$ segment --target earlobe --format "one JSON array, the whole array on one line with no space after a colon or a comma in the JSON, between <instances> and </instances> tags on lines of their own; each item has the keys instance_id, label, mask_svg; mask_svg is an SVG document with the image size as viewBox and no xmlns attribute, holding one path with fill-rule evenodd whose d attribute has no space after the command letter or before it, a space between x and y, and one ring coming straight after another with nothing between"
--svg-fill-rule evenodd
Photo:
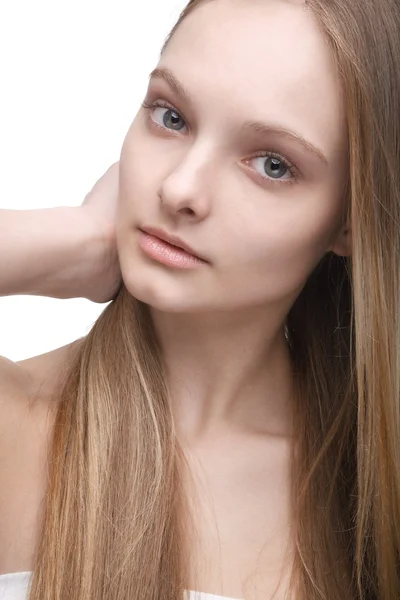
<instances>
[{"instance_id":1,"label":"earlobe","mask_svg":"<svg viewBox=\"0 0 400 600\"><path fill-rule=\"evenodd\" d=\"M330 249L338 256L350 256L352 252L352 238L351 231L350 227L345 226L339 234L336 239L334 243Z\"/></svg>"}]
</instances>

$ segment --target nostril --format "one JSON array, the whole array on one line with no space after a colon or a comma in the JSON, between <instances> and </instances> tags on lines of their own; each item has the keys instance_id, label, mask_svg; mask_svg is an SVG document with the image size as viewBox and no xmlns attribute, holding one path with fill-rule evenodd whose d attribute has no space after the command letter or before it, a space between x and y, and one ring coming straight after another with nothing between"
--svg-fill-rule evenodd
<instances>
[{"instance_id":1,"label":"nostril","mask_svg":"<svg viewBox=\"0 0 400 600\"><path fill-rule=\"evenodd\" d=\"M185 208L181 210L183 211L181 212L184 212L184 214L193 215L195 214L194 210L190 208Z\"/></svg>"}]
</instances>

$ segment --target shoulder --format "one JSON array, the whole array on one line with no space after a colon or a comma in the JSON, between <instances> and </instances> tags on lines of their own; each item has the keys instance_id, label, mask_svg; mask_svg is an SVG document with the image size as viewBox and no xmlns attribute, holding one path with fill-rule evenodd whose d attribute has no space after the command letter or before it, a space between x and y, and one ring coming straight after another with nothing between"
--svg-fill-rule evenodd
<instances>
[{"instance_id":1,"label":"shoulder","mask_svg":"<svg viewBox=\"0 0 400 600\"><path fill-rule=\"evenodd\" d=\"M0 546L0 567L6 571L15 571L14 564L20 565L17 570L25 570L25 565L31 563L31 545L36 538L37 522L48 479L48 453L53 431L57 404L54 393L60 376L77 344L74 343L31 358L16 362L0 355ZM17 534L23 529L26 533L19 542Z\"/></svg>"},{"instance_id":2,"label":"shoulder","mask_svg":"<svg viewBox=\"0 0 400 600\"><path fill-rule=\"evenodd\" d=\"M2 421L10 411L32 408L45 404L50 405L54 397L61 376L72 359L75 350L79 348L84 340L80 339L72 343L37 356L15 362L3 356L0 356L0 417Z\"/></svg>"},{"instance_id":3,"label":"shoulder","mask_svg":"<svg viewBox=\"0 0 400 600\"><path fill-rule=\"evenodd\" d=\"M15 476L31 481L33 472L38 478L50 437L53 430L57 404L55 391L59 380L77 344L74 343L22 361L14 362L3 356L0 357L0 480L12 489L11 484ZM5 501L4 493L0 490L0 514Z\"/></svg>"},{"instance_id":4,"label":"shoulder","mask_svg":"<svg viewBox=\"0 0 400 600\"><path fill-rule=\"evenodd\" d=\"M16 402L21 403L24 392L28 389L29 385L26 372L17 362L14 362L4 356L0 356L0 416L3 416L12 403Z\"/></svg>"},{"instance_id":5,"label":"shoulder","mask_svg":"<svg viewBox=\"0 0 400 600\"><path fill-rule=\"evenodd\" d=\"M19 370L25 393L33 400L50 402L54 399L57 386L66 370L70 365L75 353L81 346L85 339L79 339L69 344L42 354L14 363L15 368Z\"/></svg>"}]
</instances>

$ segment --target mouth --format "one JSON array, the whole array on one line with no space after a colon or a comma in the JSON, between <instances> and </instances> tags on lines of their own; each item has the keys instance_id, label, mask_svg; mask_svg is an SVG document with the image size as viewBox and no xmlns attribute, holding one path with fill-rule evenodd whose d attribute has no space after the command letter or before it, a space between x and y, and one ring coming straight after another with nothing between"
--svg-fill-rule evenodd
<instances>
[{"instance_id":1,"label":"mouth","mask_svg":"<svg viewBox=\"0 0 400 600\"><path fill-rule=\"evenodd\" d=\"M153 227L143 227L139 229L143 232L156 237L172 246L183 250L190 255L196 258L205 262L209 262L201 256L187 243L176 236L169 234L161 229Z\"/></svg>"},{"instance_id":2,"label":"mouth","mask_svg":"<svg viewBox=\"0 0 400 600\"><path fill-rule=\"evenodd\" d=\"M142 229L138 228L139 235L138 238L138 244L142 251L150 258L171 268L178 269L196 269L205 266L208 261L203 260L195 254L188 251L180 246L175 245L164 239L166 236L163 231L163 238L149 232L155 230L151 228Z\"/></svg>"}]
</instances>

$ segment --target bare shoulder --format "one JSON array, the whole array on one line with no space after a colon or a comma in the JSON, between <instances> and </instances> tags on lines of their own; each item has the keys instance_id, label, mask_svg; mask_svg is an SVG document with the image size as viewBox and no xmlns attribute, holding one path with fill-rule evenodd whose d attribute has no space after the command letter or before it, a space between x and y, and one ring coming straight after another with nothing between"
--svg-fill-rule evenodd
<instances>
[{"instance_id":1,"label":"bare shoulder","mask_svg":"<svg viewBox=\"0 0 400 600\"><path fill-rule=\"evenodd\" d=\"M58 383L62 374L68 366L78 348L84 340L80 339L72 343L34 357L15 362L3 356L0 356L0 423L11 412L29 408L34 409L45 403L51 403Z\"/></svg>"},{"instance_id":2,"label":"bare shoulder","mask_svg":"<svg viewBox=\"0 0 400 600\"><path fill-rule=\"evenodd\" d=\"M8 573L20 571L31 570L37 532L37 524L47 483L47 462L48 452L57 404L54 393L60 377L81 340L68 345L31 358L16 362L2 356L0 358L0 550L0 573Z\"/></svg>"},{"instance_id":3,"label":"bare shoulder","mask_svg":"<svg viewBox=\"0 0 400 600\"><path fill-rule=\"evenodd\" d=\"M41 401L51 402L54 398L54 394L58 383L61 377L70 364L73 358L75 353L80 347L85 339L79 339L69 344L37 356L32 357L15 363L16 368L20 370L20 374L25 383L25 390L31 398Z\"/></svg>"},{"instance_id":4,"label":"bare shoulder","mask_svg":"<svg viewBox=\"0 0 400 600\"><path fill-rule=\"evenodd\" d=\"M18 364L3 356L0 356L0 402L5 401L4 393L11 392L17 392L18 390L22 390L24 383L24 376L23 369L20 368Z\"/></svg>"}]
</instances>

